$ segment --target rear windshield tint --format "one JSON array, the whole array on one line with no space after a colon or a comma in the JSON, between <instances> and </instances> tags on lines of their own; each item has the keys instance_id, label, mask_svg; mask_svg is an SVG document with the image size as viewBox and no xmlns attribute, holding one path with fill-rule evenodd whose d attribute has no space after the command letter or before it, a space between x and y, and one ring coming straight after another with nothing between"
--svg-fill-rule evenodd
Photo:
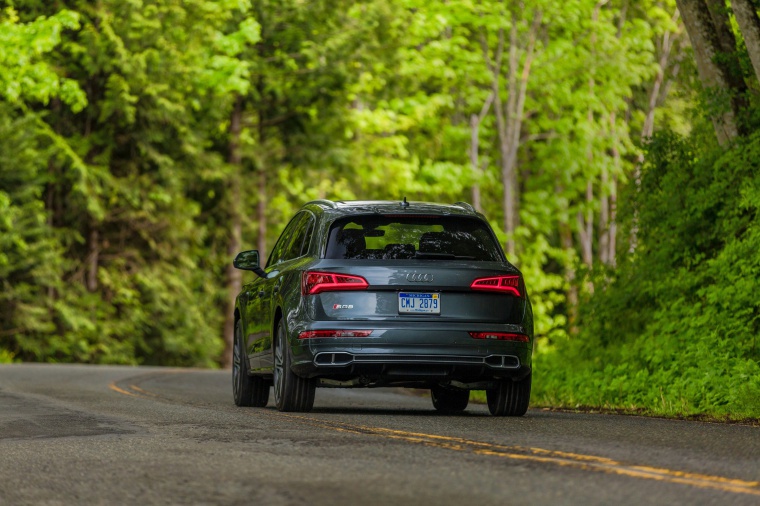
<instances>
[{"instance_id":1,"label":"rear windshield tint","mask_svg":"<svg viewBox=\"0 0 760 506\"><path fill-rule=\"evenodd\" d=\"M499 246L495 241L487 225L480 219L448 216L434 217L419 217L411 216L393 217L373 215L369 216L359 216L338 220L331 226L325 258L331 259L380 259L385 260L408 259L424 259L435 260L456 259L480 261L501 261L502 257Z\"/></svg>"}]
</instances>

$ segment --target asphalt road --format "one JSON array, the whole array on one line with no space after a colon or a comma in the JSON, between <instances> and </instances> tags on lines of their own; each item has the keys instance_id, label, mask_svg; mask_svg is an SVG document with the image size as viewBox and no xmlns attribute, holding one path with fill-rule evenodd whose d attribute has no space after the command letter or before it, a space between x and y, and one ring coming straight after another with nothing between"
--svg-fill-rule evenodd
<instances>
[{"instance_id":1,"label":"asphalt road","mask_svg":"<svg viewBox=\"0 0 760 506\"><path fill-rule=\"evenodd\" d=\"M760 428L618 416L557 413L535 410L518 419L489 417L486 407L472 404L462 416L436 415L429 400L402 390L318 389L314 411L307 414L284 414L272 408L236 408L232 401L230 374L226 371L88 366L0 365L0 505L115 504L397 505L625 504L760 505Z\"/></svg>"}]
</instances>

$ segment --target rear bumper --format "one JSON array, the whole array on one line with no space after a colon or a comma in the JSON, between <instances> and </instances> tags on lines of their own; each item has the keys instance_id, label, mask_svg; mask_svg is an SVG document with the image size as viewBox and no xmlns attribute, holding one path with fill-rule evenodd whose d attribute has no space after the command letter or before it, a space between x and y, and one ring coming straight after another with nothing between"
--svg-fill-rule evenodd
<instances>
[{"instance_id":1,"label":"rear bumper","mask_svg":"<svg viewBox=\"0 0 760 506\"><path fill-rule=\"evenodd\" d=\"M494 382L504 378L522 379L530 373L532 365L532 330L516 324L447 321L353 321L311 321L302 326L294 325L290 339L292 346L292 370L301 377L319 378L321 386L403 386L428 387L434 384L456 384L460 387L474 389L491 388ZM360 330L373 330L369 337L298 339L299 332L325 329ZM473 338L468 332L515 332L530 336L530 342L504 341Z\"/></svg>"},{"instance_id":2,"label":"rear bumper","mask_svg":"<svg viewBox=\"0 0 760 506\"><path fill-rule=\"evenodd\" d=\"M469 366L486 366L491 368L504 370L519 369L521 364L519 358L514 355L502 355L492 354L487 356L463 355L453 355L439 354L433 355L401 353L357 353L341 351L337 352L324 351L316 354L313 360L314 365L325 370L330 368L364 364L425 364Z\"/></svg>"},{"instance_id":3,"label":"rear bumper","mask_svg":"<svg viewBox=\"0 0 760 506\"><path fill-rule=\"evenodd\" d=\"M434 385L452 385L460 388L480 390L494 388L499 380L507 378L519 380L531 373L531 367L523 365L507 368L495 368L485 364L462 363L461 357L449 357L433 360L426 357L417 357L413 360L409 359L398 360L398 357L388 356L384 360L375 362L358 360L342 365L317 365L313 363L300 364L293 367L294 372L303 377L318 378L319 386L348 387L377 387L390 386L428 388Z\"/></svg>"},{"instance_id":4,"label":"rear bumper","mask_svg":"<svg viewBox=\"0 0 760 506\"><path fill-rule=\"evenodd\" d=\"M293 371L300 376L323 379L322 386L329 386L332 381L337 386L376 386L395 385L418 386L455 382L470 388L485 388L484 384L504 378L521 379L531 372L532 343L472 339L468 331L498 331L524 333L524 329L516 325L470 324L457 323L435 328L402 327L375 329L369 338L338 338L294 339ZM364 327L354 324L350 328L357 329Z\"/></svg>"}]
</instances>

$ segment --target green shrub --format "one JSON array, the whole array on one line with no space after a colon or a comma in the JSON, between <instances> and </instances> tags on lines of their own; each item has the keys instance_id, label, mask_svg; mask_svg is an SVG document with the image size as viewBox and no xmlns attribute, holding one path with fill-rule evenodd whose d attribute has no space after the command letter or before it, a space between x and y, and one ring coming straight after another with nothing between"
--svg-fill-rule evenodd
<instances>
[{"instance_id":1,"label":"green shrub","mask_svg":"<svg viewBox=\"0 0 760 506\"><path fill-rule=\"evenodd\" d=\"M553 351L536 355L535 403L571 406L582 405L643 410L666 415L701 414L734 418L760 417L760 300L756 289L760 275L760 166L760 134L750 137L727 151L709 151L696 145L694 141L667 133L656 137L648 147L648 159L637 200L640 247L615 273L595 273L595 291L580 308L580 335L560 341Z\"/></svg>"}]
</instances>

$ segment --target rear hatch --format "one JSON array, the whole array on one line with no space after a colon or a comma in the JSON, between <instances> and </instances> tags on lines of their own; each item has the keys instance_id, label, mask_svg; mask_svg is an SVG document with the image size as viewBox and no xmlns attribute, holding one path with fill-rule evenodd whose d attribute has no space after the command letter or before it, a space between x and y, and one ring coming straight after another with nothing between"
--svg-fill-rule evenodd
<instances>
[{"instance_id":1,"label":"rear hatch","mask_svg":"<svg viewBox=\"0 0 760 506\"><path fill-rule=\"evenodd\" d=\"M313 268L315 272L327 272L364 278L368 285L365 289L326 291L320 292L313 297L312 320L367 320L428 321L514 323L522 322L525 309L524 285L517 271L495 263L486 263L476 266L469 264L419 260L402 262L392 266L380 266L374 261L355 261L348 265L344 262L321 262ZM490 289L495 282L489 280L504 280L515 285L513 290L494 291ZM481 290L477 285L477 280L486 280L486 290Z\"/></svg>"},{"instance_id":2,"label":"rear hatch","mask_svg":"<svg viewBox=\"0 0 760 506\"><path fill-rule=\"evenodd\" d=\"M323 257L304 274L304 293L311 293L309 307L311 319L319 321L352 320L371 320L447 322L519 323L523 321L526 304L525 286L519 271L506 261L490 227L481 219L474 217L442 215L412 215L361 215L335 221L330 230Z\"/></svg>"}]
</instances>

